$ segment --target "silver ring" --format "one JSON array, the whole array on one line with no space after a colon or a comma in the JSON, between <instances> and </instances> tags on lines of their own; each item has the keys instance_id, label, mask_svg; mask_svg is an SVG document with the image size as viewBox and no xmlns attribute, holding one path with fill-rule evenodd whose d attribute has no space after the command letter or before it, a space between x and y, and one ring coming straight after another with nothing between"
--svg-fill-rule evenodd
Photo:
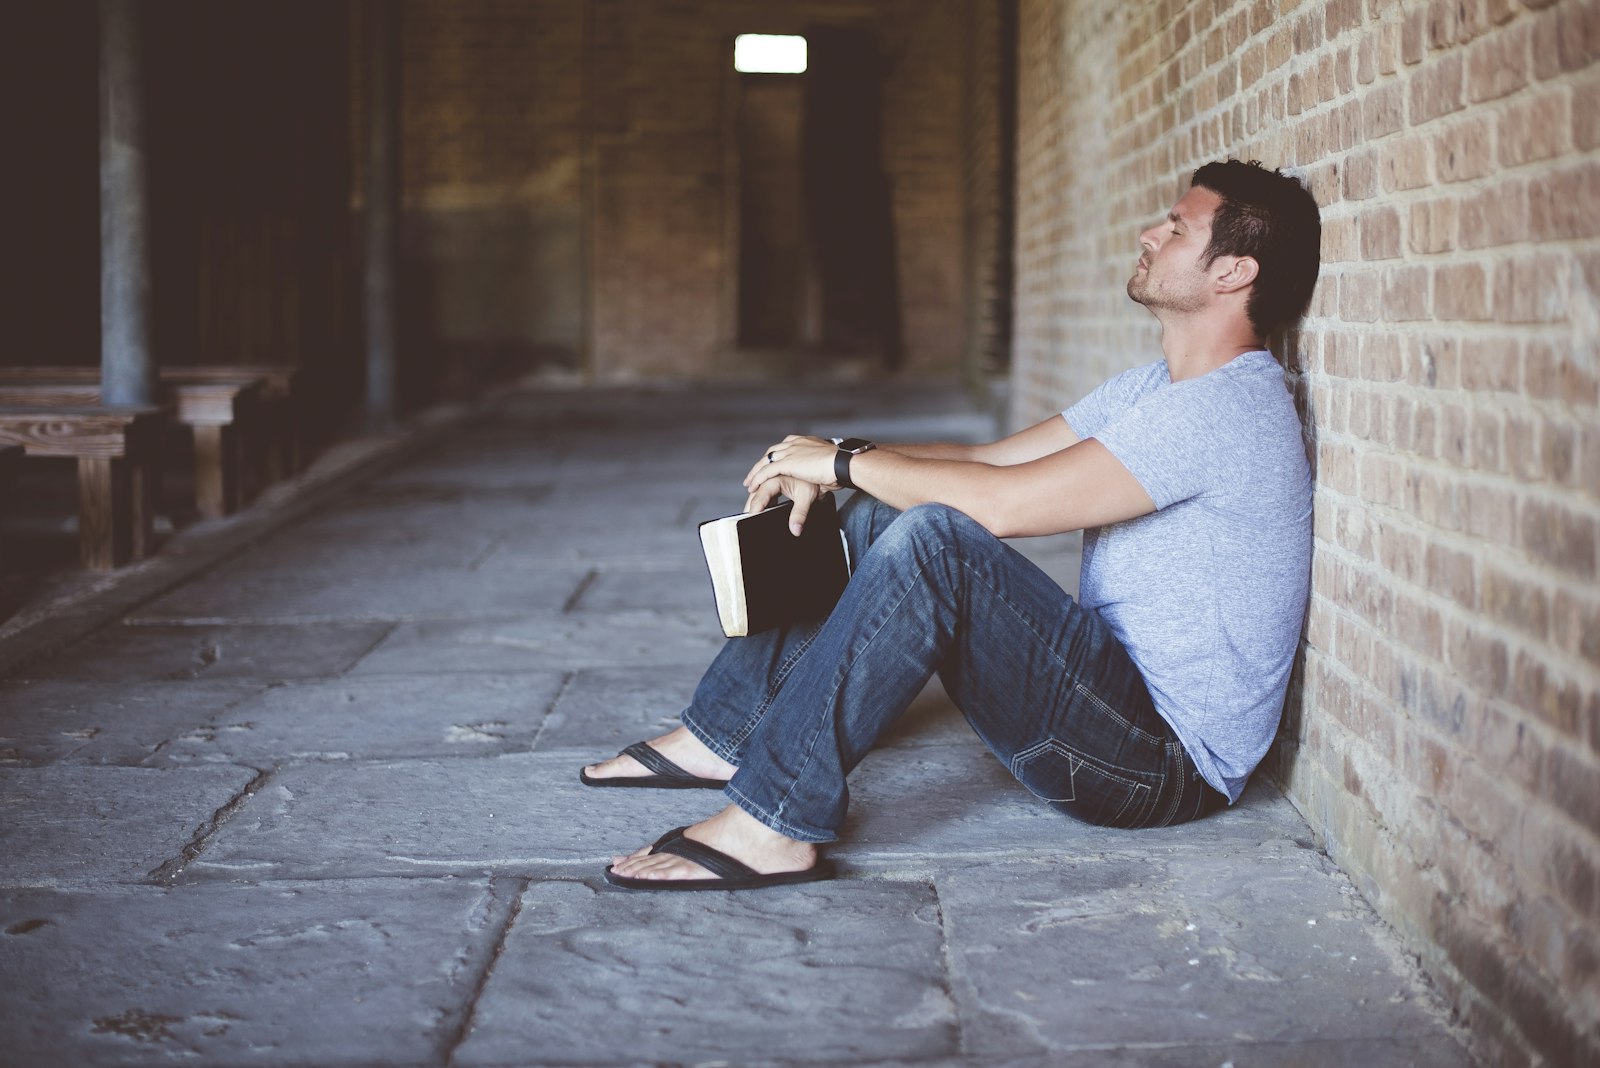
<instances>
[{"instance_id":1,"label":"silver ring","mask_svg":"<svg viewBox=\"0 0 1600 1068\"><path fill-rule=\"evenodd\" d=\"M775 462L775 453L770 451L767 455L767 460L769 464Z\"/></svg>"}]
</instances>

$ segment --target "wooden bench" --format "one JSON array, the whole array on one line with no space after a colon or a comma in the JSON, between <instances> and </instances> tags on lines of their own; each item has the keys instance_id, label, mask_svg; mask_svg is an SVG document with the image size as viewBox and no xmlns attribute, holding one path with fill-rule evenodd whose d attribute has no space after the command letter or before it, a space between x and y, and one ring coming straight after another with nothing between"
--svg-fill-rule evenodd
<instances>
[{"instance_id":1,"label":"wooden bench","mask_svg":"<svg viewBox=\"0 0 1600 1068\"><path fill-rule=\"evenodd\" d=\"M161 401L173 409L175 421L192 429L194 444L194 493L197 510L206 519L229 515L247 500L246 492L259 488L251 474L260 465L254 449L241 447L241 441L259 437L262 381L236 375L231 380L194 382L161 378ZM42 368L0 368L0 405L46 409L92 407L101 402L98 372L92 369L57 369L54 376Z\"/></svg>"},{"instance_id":2,"label":"wooden bench","mask_svg":"<svg viewBox=\"0 0 1600 1068\"><path fill-rule=\"evenodd\" d=\"M244 449L251 458L259 458L259 476L263 483L274 482L298 474L303 458L299 427L306 413L299 367L294 365L200 365L163 367L157 371L161 382L173 384L199 384L259 380L262 386L260 403L263 452L259 453L247 442ZM0 367L0 382L18 385L39 382L99 383L100 371L97 367L73 366L63 367ZM253 495L247 486L246 497Z\"/></svg>"},{"instance_id":3,"label":"wooden bench","mask_svg":"<svg viewBox=\"0 0 1600 1068\"><path fill-rule=\"evenodd\" d=\"M168 414L165 408L125 407L64 407L52 409L0 405L0 446L19 445L28 456L76 458L78 469L79 524L81 556L85 567L103 571L146 556L153 550L160 448Z\"/></svg>"}]
</instances>

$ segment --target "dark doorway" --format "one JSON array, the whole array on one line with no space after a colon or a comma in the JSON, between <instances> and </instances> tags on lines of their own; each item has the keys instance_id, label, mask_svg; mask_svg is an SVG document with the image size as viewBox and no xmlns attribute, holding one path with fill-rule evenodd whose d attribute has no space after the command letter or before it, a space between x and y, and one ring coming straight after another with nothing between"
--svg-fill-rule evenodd
<instances>
[{"instance_id":1,"label":"dark doorway","mask_svg":"<svg viewBox=\"0 0 1600 1068\"><path fill-rule=\"evenodd\" d=\"M900 364L902 349L890 192L882 164L881 108L883 65L872 35L859 31L819 27L807 31L808 71L797 75L740 74L738 86L739 217L738 340L741 346L818 348L827 356L866 358L889 370Z\"/></svg>"},{"instance_id":2,"label":"dark doorway","mask_svg":"<svg viewBox=\"0 0 1600 1068\"><path fill-rule=\"evenodd\" d=\"M790 347L818 341L814 318L809 314L814 278L807 243L802 178L803 75L769 74L740 74L738 136L740 164L739 339L742 345L756 347Z\"/></svg>"}]
</instances>

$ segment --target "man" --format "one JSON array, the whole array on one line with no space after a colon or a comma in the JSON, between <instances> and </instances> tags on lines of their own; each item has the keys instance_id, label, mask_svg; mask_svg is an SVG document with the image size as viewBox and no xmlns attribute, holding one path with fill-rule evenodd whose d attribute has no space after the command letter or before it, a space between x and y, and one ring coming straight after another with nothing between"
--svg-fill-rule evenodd
<instances>
[{"instance_id":1,"label":"man","mask_svg":"<svg viewBox=\"0 0 1600 1068\"><path fill-rule=\"evenodd\" d=\"M833 871L816 846L835 839L848 803L847 775L935 672L978 735L1028 789L1062 811L1092 823L1123 827L1170 826L1235 802L1275 733L1309 590L1311 487L1298 417L1264 338L1302 313L1317 279L1320 225L1316 204L1298 180L1232 159L1202 167L1166 219L1139 235L1142 251L1126 291L1160 322L1163 359L1116 376L1058 416L988 445L881 445L792 436L768 448L746 478L749 511L790 496L797 526L821 491L858 488L841 514L857 571L828 620L729 641L704 677L678 729L583 771L589 785L721 787L732 803L724 811L613 862L606 879L627 888L738 888L827 878ZM1086 531L1081 596L1075 601L1000 538Z\"/></svg>"}]
</instances>

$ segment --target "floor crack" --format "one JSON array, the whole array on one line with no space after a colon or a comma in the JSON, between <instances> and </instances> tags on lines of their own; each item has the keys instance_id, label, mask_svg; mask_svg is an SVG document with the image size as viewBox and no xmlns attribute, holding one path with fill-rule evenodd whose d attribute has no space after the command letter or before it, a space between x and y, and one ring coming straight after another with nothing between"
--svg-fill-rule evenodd
<instances>
[{"instance_id":1,"label":"floor crack","mask_svg":"<svg viewBox=\"0 0 1600 1068\"><path fill-rule=\"evenodd\" d=\"M458 1025L446 1043L444 1061L447 1066L454 1064L457 1052L470 1035L475 1023L479 1002L505 949L506 943L520 913L523 897L532 881L529 877L511 880L513 889L508 906L493 947L483 968L466 1002ZM495 879L490 881L492 888L506 880Z\"/></svg>"},{"instance_id":2,"label":"floor crack","mask_svg":"<svg viewBox=\"0 0 1600 1068\"><path fill-rule=\"evenodd\" d=\"M202 853L218 830L256 793L276 774L276 769L258 770L254 778L233 797L216 811L209 820L200 827L190 842L184 845L180 853L149 872L148 877L154 883L165 885L177 879L191 862Z\"/></svg>"}]
</instances>

